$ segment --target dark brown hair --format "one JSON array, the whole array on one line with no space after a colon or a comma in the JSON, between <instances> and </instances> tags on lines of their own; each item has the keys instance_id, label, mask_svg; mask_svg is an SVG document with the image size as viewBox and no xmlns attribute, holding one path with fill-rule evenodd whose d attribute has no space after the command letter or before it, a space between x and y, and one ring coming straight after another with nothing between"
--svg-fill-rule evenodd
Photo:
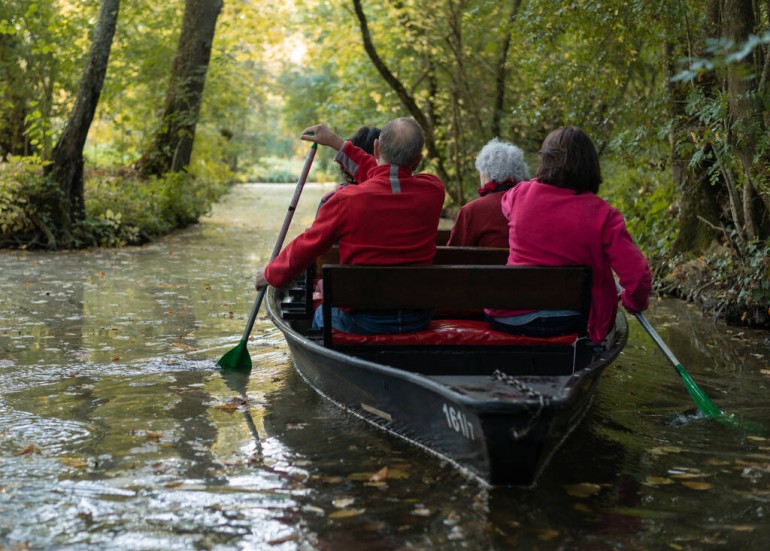
<instances>
[{"instance_id":1,"label":"dark brown hair","mask_svg":"<svg viewBox=\"0 0 770 551\"><path fill-rule=\"evenodd\" d=\"M356 131L356 132L349 140L352 144L360 148L370 155L373 155L374 149L374 141L379 138L381 131L378 127L373 127L363 126ZM348 184L357 184L358 182L340 166L340 172Z\"/></svg>"},{"instance_id":2,"label":"dark brown hair","mask_svg":"<svg viewBox=\"0 0 770 551\"><path fill-rule=\"evenodd\" d=\"M538 166L534 177L540 181L558 187L572 189L579 193L589 192L597 193L602 180L598 155L594 144L585 132L575 126L566 126L553 131L546 137L538 154Z\"/></svg>"}]
</instances>

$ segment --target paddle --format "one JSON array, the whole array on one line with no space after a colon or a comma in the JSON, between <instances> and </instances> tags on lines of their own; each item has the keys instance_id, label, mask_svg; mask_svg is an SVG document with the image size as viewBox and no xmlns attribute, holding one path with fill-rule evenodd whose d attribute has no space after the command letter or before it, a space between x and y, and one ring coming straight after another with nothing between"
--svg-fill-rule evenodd
<instances>
[{"instance_id":1,"label":"paddle","mask_svg":"<svg viewBox=\"0 0 770 551\"><path fill-rule=\"evenodd\" d=\"M217 365L224 369L251 370L252 364L247 347L247 342L260 307L268 287L263 287L259 291L242 337L238 345L222 356ZM317 149L317 144L313 143L307 156L284 220L283 224L277 239L270 259L272 260L280 253L301 194Z\"/></svg>"},{"instance_id":2,"label":"paddle","mask_svg":"<svg viewBox=\"0 0 770 551\"><path fill-rule=\"evenodd\" d=\"M655 343L674 367L682 380L688 392L700 410L708 417L729 426L736 427L750 433L759 434L767 434L767 429L759 424L738 419L733 415L727 415L719 407L714 404L706 394L694 381L660 336L641 313L633 313L636 318Z\"/></svg>"}]
</instances>

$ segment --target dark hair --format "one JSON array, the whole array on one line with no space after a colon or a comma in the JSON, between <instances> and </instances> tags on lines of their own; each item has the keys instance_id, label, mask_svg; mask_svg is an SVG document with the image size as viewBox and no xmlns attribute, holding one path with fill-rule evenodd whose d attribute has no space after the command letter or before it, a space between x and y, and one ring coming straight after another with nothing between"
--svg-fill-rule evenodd
<instances>
[{"instance_id":1,"label":"dark hair","mask_svg":"<svg viewBox=\"0 0 770 551\"><path fill-rule=\"evenodd\" d=\"M417 122L410 118L402 117L388 122L383 128L379 142L379 150L381 158L388 164L403 166L411 169L415 168L420 161L424 144L424 134Z\"/></svg>"},{"instance_id":2,"label":"dark hair","mask_svg":"<svg viewBox=\"0 0 770 551\"><path fill-rule=\"evenodd\" d=\"M380 128L364 126L359 128L353 136L348 139L354 145L360 148L368 154L373 155L374 149L374 141L379 138L381 132ZM340 166L340 172L348 184L357 184L358 182Z\"/></svg>"},{"instance_id":3,"label":"dark hair","mask_svg":"<svg viewBox=\"0 0 770 551\"><path fill-rule=\"evenodd\" d=\"M577 127L567 126L553 131L546 137L538 154L538 165L535 176L540 181L558 187L572 189L579 193L589 192L597 193L602 180L598 155L595 146L587 134Z\"/></svg>"}]
</instances>

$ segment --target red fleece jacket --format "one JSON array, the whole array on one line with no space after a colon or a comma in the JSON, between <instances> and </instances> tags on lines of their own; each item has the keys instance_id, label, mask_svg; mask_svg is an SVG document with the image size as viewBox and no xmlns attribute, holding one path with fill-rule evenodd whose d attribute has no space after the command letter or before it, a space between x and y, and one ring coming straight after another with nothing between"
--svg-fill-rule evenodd
<instances>
[{"instance_id":1,"label":"red fleece jacket","mask_svg":"<svg viewBox=\"0 0 770 551\"><path fill-rule=\"evenodd\" d=\"M588 329L590 338L598 343L607 335L614 321L618 306L617 293L613 277L613 270L617 275L623 291L621 298L624 305L631 313L647 310L652 279L647 261L630 237L621 213L593 193L576 194L574 190L554 186L532 180L517 185L502 196L501 209L509 224L509 254L508 265L534 265L553 266L586 265L592 269L592 299ZM522 312L489 311L493 317L502 317L518 314Z\"/></svg>"},{"instance_id":2,"label":"red fleece jacket","mask_svg":"<svg viewBox=\"0 0 770 551\"><path fill-rule=\"evenodd\" d=\"M311 227L292 241L266 268L265 277L272 287L282 287L311 265L315 258L339 242L341 264L361 265L431 264L436 248L435 239L445 194L443 183L435 176L427 174L413 174L411 170L394 165L377 165L375 158L346 141L335 158L361 184L348 186L337 191L320 210Z\"/></svg>"}]
</instances>

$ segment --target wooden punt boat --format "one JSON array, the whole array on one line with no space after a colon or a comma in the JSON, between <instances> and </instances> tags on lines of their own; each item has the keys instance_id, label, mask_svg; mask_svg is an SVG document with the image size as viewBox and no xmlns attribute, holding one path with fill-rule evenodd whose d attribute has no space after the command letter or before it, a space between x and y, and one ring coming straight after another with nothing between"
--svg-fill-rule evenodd
<instances>
[{"instance_id":1,"label":"wooden punt boat","mask_svg":"<svg viewBox=\"0 0 770 551\"><path fill-rule=\"evenodd\" d=\"M613 340L603 349L595 347L585 336L590 290L590 271L584 268L518 268L484 265L486 259L467 251L439 251L451 260L474 260L478 264L383 268L324 265L324 309L342 305L371 310L387 308L434 308L437 314L429 330L409 335L356 336L329 330L311 330L313 269L304 279L283 290L269 289L267 313L286 338L297 371L318 393L349 412L383 430L408 441L492 485L532 486L553 453L587 413L599 375L618 355L627 343L628 329L623 313L618 313ZM518 337L491 330L474 309L479 307L577 309L584 315L577 335L544 339Z\"/></svg>"}]
</instances>

